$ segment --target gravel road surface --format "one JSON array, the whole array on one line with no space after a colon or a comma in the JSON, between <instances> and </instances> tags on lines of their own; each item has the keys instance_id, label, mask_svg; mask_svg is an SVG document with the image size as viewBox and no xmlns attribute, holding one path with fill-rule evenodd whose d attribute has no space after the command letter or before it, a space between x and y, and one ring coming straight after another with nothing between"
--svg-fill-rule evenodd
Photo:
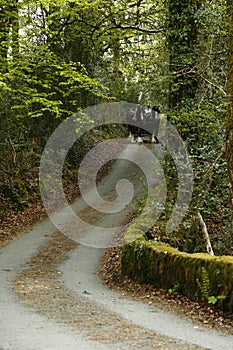
<instances>
[{"instance_id":1,"label":"gravel road surface","mask_svg":"<svg viewBox=\"0 0 233 350\"><path fill-rule=\"evenodd\" d=\"M111 238L106 234L101 237L101 241L96 242L96 236L90 231L82 235L85 244L75 244L74 249L70 250L67 259L57 265L57 278L49 277L49 264L47 267L47 277L43 275L44 266L37 265L35 270L32 259L38 257L40 262L40 251L53 242L52 236L58 229L47 219L37 224L17 240L11 243L0 251L0 350L73 350L124 349L193 350L209 349L214 350L233 350L233 337L229 335L196 325L159 309L127 298L116 292L111 291L105 287L97 274L101 258L106 248L95 247ZM120 160L100 185L111 196L115 187L117 177L122 178L133 176L136 170ZM119 225L124 219L123 215L114 214L110 219L101 214L94 219L102 227L109 227ZM136 157L138 145L127 145L124 156ZM74 210L84 210L84 204L82 200L77 200L73 206ZM30 270L34 268L34 274L32 279L25 280L22 276ZM16 278L21 289L21 294L13 292ZM36 307L29 300L29 295L34 295L34 300ZM131 209L126 207L124 215ZM50 256L51 264L54 256Z\"/></svg>"}]
</instances>

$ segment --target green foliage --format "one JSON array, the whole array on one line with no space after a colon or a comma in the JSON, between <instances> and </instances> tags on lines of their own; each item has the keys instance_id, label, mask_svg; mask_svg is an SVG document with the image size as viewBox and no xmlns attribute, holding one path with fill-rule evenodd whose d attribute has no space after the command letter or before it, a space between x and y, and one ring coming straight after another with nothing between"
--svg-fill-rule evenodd
<instances>
[{"instance_id":1,"label":"green foliage","mask_svg":"<svg viewBox=\"0 0 233 350\"><path fill-rule=\"evenodd\" d=\"M63 118L72 114L78 110L78 98L82 90L91 90L94 95L104 96L101 92L102 86L95 80L89 78L87 72L80 64L71 62L67 63L61 60L53 53L45 50L47 48L37 48L37 51L33 53L33 57L28 55L20 64L19 60L8 65L9 72L2 76L2 103L7 108L6 113L18 118L48 118L48 114L50 119Z\"/></svg>"},{"instance_id":2,"label":"green foliage","mask_svg":"<svg viewBox=\"0 0 233 350\"><path fill-rule=\"evenodd\" d=\"M176 293L180 291L182 286L180 282L177 282L173 287L168 289L169 294L171 294Z\"/></svg>"},{"instance_id":3,"label":"green foliage","mask_svg":"<svg viewBox=\"0 0 233 350\"><path fill-rule=\"evenodd\" d=\"M208 303L211 304L215 305L219 300L223 300L226 299L226 296L220 295L218 296L212 296L208 297Z\"/></svg>"},{"instance_id":4,"label":"green foliage","mask_svg":"<svg viewBox=\"0 0 233 350\"><path fill-rule=\"evenodd\" d=\"M226 299L226 296L221 295L215 296L211 295L211 284L210 280L209 275L205 267L202 267L201 272L201 276L200 280L198 279L197 278L197 283L200 290L201 295L201 299L205 302L206 301L210 304L211 304L215 305L219 300L223 300Z\"/></svg>"},{"instance_id":5,"label":"green foliage","mask_svg":"<svg viewBox=\"0 0 233 350\"><path fill-rule=\"evenodd\" d=\"M179 292L192 300L202 303L205 302L212 304L217 308L227 312L232 312L233 308L232 278L233 276L233 258L230 256L214 257L206 253L190 254L178 251L167 244L150 240L143 239L142 232L140 238L140 221L137 226L129 227L125 233L124 239L126 244L122 248L122 254L121 258L122 266L122 272L131 278L142 283L150 283L159 288L167 290L171 293ZM136 231L139 238L136 240Z\"/></svg>"},{"instance_id":6,"label":"green foliage","mask_svg":"<svg viewBox=\"0 0 233 350\"><path fill-rule=\"evenodd\" d=\"M199 228L195 224L196 209L201 209L211 235L215 252L219 254L229 253L232 245L227 169L224 151L225 133L225 100L223 95L225 83L227 36L227 14L225 1L183 1L172 0L143 2L107 1L103 0L69 2L62 0L55 2L51 0L38 3L22 0L20 4L20 10L6 3L0 13L1 20L0 33L1 44L0 53L0 135L3 158L0 169L2 181L1 201L5 206L9 197L11 206L22 206L33 198L31 191L37 195L36 180L23 180L24 173L35 179L35 171L42 148L47 139L60 122L82 108L108 100L124 100L137 103L148 104L158 103L163 111L170 110L168 116L186 143L192 160L195 178L195 185L192 205L179 231L166 236L164 228L172 210L177 191L177 177L173 160L166 154L164 167L168 188L168 198L165 209L161 217L159 238L183 250L194 251L205 249ZM78 146L74 145L67 158L68 168L74 167L76 157L80 160L90 145L85 137ZM175 93L182 92L173 109L169 110L169 93ZM31 141L34 137L41 140L40 149L31 146ZM93 134L93 139L101 138L102 129ZM87 122L83 116L81 123Z\"/></svg>"},{"instance_id":7,"label":"green foliage","mask_svg":"<svg viewBox=\"0 0 233 350\"><path fill-rule=\"evenodd\" d=\"M200 290L202 300L205 301L210 297L211 289L211 284L209 279L209 275L205 268L203 266L201 270L201 276L199 281L197 278L197 283Z\"/></svg>"},{"instance_id":8,"label":"green foliage","mask_svg":"<svg viewBox=\"0 0 233 350\"><path fill-rule=\"evenodd\" d=\"M1 200L0 217L6 209L22 209L30 203L38 199L39 194L38 179L38 169L40 158L40 153L33 152L30 145L26 146L22 144L14 145L13 147L9 144L5 144L0 158L1 162L0 173L0 202Z\"/></svg>"},{"instance_id":9,"label":"green foliage","mask_svg":"<svg viewBox=\"0 0 233 350\"><path fill-rule=\"evenodd\" d=\"M197 218L197 213L200 209L205 220L215 254L219 255L224 254L232 254L232 225L227 168L224 149L225 145L225 111L223 101L219 98L219 103L218 107L212 105L212 103L206 106L197 104L186 105L183 109L173 111L173 113L169 113L170 121L176 127L186 144L192 164L194 179L194 185L191 204L187 213L178 230L166 236L165 230L166 224L171 214L177 195L177 189L178 181L176 168L173 159L169 154L165 154L163 166L167 184L167 193L168 193L165 210L155 228L150 232L150 236L168 243L177 248L183 251L191 252L206 251L202 232L200 230Z\"/></svg>"}]
</instances>

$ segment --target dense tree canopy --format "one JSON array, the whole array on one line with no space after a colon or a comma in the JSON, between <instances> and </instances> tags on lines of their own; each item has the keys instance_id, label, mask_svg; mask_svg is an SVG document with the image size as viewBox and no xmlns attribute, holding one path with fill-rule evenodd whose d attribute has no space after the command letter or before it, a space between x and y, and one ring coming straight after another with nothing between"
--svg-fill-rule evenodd
<instances>
[{"instance_id":1,"label":"dense tree canopy","mask_svg":"<svg viewBox=\"0 0 233 350\"><path fill-rule=\"evenodd\" d=\"M145 104L158 102L162 110L175 125L186 143L193 161L195 177L195 187L193 201L189 215L183 226L189 233L192 246L191 250L199 249L200 241L195 232L195 240L192 231L197 213L201 211L209 226L217 251L230 253L232 242L228 239L232 232L231 220L229 215L230 203L227 175L226 153L224 147L226 112L226 84L229 6L226 0L194 0L117 1L97 0L91 1L67 0L51 1L0 0L0 137L2 148L0 172L0 198L3 211L10 206L15 208L25 205L32 199L30 193L38 193L36 175L39 157L43 144L60 121L82 108L106 101L125 101ZM173 244L185 249L187 238L186 233L179 239L175 239ZM232 156L232 142L227 149L227 154ZM233 120L229 117L227 126L229 131ZM232 54L232 41L228 50ZM23 180L26 172L29 180ZM219 231L224 238L218 239Z\"/></svg>"}]
</instances>

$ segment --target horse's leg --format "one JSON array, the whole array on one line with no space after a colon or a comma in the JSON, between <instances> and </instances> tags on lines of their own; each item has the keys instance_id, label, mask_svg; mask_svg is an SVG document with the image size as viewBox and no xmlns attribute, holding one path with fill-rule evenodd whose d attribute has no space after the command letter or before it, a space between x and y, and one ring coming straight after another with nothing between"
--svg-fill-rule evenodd
<instances>
[{"instance_id":1,"label":"horse's leg","mask_svg":"<svg viewBox=\"0 0 233 350\"><path fill-rule=\"evenodd\" d=\"M129 125L128 126L128 135L127 139L131 144L134 140L134 135L133 126Z\"/></svg>"},{"instance_id":2,"label":"horse's leg","mask_svg":"<svg viewBox=\"0 0 233 350\"><path fill-rule=\"evenodd\" d=\"M130 126L128 126L128 135L127 140L130 141L131 141L132 137L132 134Z\"/></svg>"},{"instance_id":3,"label":"horse's leg","mask_svg":"<svg viewBox=\"0 0 233 350\"><path fill-rule=\"evenodd\" d=\"M158 122L159 121L155 120L150 123L151 135L151 140L150 138L151 143L159 143L159 141L157 137L158 129Z\"/></svg>"},{"instance_id":4,"label":"horse's leg","mask_svg":"<svg viewBox=\"0 0 233 350\"><path fill-rule=\"evenodd\" d=\"M151 143L159 143L159 141L156 135L155 134L151 134Z\"/></svg>"},{"instance_id":5,"label":"horse's leg","mask_svg":"<svg viewBox=\"0 0 233 350\"><path fill-rule=\"evenodd\" d=\"M140 128L138 128L138 134L137 143L142 144L143 142L142 138L141 137L142 133L142 129Z\"/></svg>"},{"instance_id":6,"label":"horse's leg","mask_svg":"<svg viewBox=\"0 0 233 350\"><path fill-rule=\"evenodd\" d=\"M135 143L135 127L131 125L130 128L130 143Z\"/></svg>"},{"instance_id":7,"label":"horse's leg","mask_svg":"<svg viewBox=\"0 0 233 350\"><path fill-rule=\"evenodd\" d=\"M154 134L151 134L151 143L156 143L155 136Z\"/></svg>"},{"instance_id":8,"label":"horse's leg","mask_svg":"<svg viewBox=\"0 0 233 350\"><path fill-rule=\"evenodd\" d=\"M155 138L156 143L159 143L158 136L157 138L159 127L160 121L159 117L155 122L154 139Z\"/></svg>"},{"instance_id":9,"label":"horse's leg","mask_svg":"<svg viewBox=\"0 0 233 350\"><path fill-rule=\"evenodd\" d=\"M131 137L130 142L133 143L135 142L135 134L133 133L131 133Z\"/></svg>"}]
</instances>

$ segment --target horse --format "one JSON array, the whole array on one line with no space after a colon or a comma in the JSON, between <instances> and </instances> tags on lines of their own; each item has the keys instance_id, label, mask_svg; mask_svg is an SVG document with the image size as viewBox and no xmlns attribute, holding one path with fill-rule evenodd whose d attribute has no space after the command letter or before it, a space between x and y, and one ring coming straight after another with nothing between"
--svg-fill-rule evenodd
<instances>
[{"instance_id":1,"label":"horse","mask_svg":"<svg viewBox=\"0 0 233 350\"><path fill-rule=\"evenodd\" d=\"M159 141L157 137L158 135L159 126L160 122L160 110L158 106L154 105L151 110L151 114L148 123L147 121L148 128L151 132L152 130L152 142L155 143L159 143ZM150 124L151 122L151 126Z\"/></svg>"},{"instance_id":2,"label":"horse","mask_svg":"<svg viewBox=\"0 0 233 350\"><path fill-rule=\"evenodd\" d=\"M141 106L138 106L136 109L132 108L131 107L126 116L126 123L128 130L129 136L128 134L128 139L131 143L138 142L140 137L141 131L142 122L143 118L143 110Z\"/></svg>"},{"instance_id":3,"label":"horse","mask_svg":"<svg viewBox=\"0 0 233 350\"><path fill-rule=\"evenodd\" d=\"M135 142L139 144L143 143L143 140L147 140L152 143L159 143L157 136L160 118L160 115L158 111L148 110L145 109L141 106L137 106L136 110L132 108L128 111L126 119L126 123L128 127L128 132L129 134L128 139L131 143L135 143Z\"/></svg>"}]
</instances>

